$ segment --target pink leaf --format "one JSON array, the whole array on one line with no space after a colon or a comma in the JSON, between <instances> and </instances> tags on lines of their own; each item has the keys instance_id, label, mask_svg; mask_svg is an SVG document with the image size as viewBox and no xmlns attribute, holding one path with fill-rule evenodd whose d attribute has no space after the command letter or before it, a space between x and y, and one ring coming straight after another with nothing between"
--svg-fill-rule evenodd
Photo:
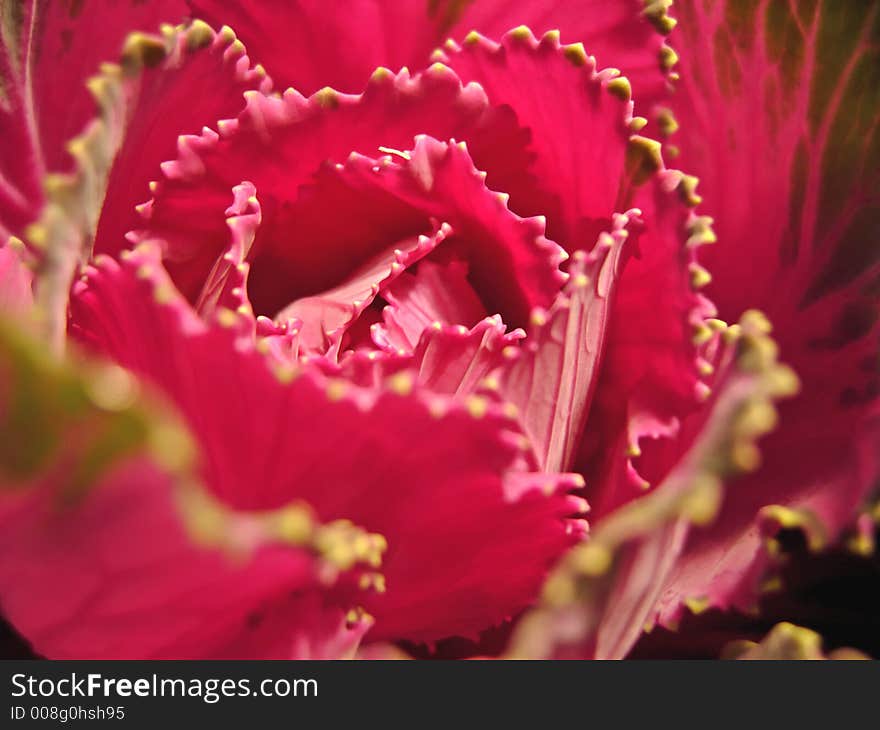
<instances>
[{"instance_id":1,"label":"pink leaf","mask_svg":"<svg viewBox=\"0 0 880 730\"><path fill-rule=\"evenodd\" d=\"M390 3L379 0L356 0L347 4L343 10L320 0L265 0L255 3L229 3L218 0L187 0L195 16L202 18L218 27L222 24L231 25L255 55L271 72L282 88L291 87L308 96L326 85L352 94L362 90L373 71L382 65L396 71L405 66L417 71L426 65L432 50L442 43L451 20L455 3L445 0L430 3L425 0L400 0Z\"/></svg>"},{"instance_id":2,"label":"pink leaf","mask_svg":"<svg viewBox=\"0 0 880 730\"><path fill-rule=\"evenodd\" d=\"M443 324L460 326L467 329L466 324L477 322L486 316L485 306L468 280L469 268L467 261L451 257L444 261L436 262L431 260L423 262L414 274L404 273L383 291L383 299L390 304L381 311L384 324L375 323L371 329L373 339L380 347L397 352L408 352L413 350L425 331Z\"/></svg>"},{"instance_id":3,"label":"pink leaf","mask_svg":"<svg viewBox=\"0 0 880 730\"><path fill-rule=\"evenodd\" d=\"M668 86L667 77L674 63L674 56L666 45L664 37L675 24L668 18L662 3L653 3L654 7L647 8L644 0L580 0L576 2L557 0L534 2L527 0L482 0L468 3L448 35L458 41L472 29L490 38L498 38L516 26L528 26L538 37L549 31L558 31L564 43L582 43L587 54L595 57L603 67L619 68L631 81L638 94L637 102L647 110L653 102L664 97Z\"/></svg>"},{"instance_id":4,"label":"pink leaf","mask_svg":"<svg viewBox=\"0 0 880 730\"><path fill-rule=\"evenodd\" d=\"M478 168L488 171L488 187L510 193L511 208L522 216L547 215L549 237L570 251L591 247L601 231L608 228L612 213L629 207L621 197L627 184L626 159L632 113L628 83L612 69L598 70L595 59L588 57L580 46L561 46L557 35L547 34L539 41L524 27L506 34L499 45L478 35L470 35L461 46L447 45L447 62L464 81L477 81L486 92L493 112L473 135L465 138Z\"/></svg>"},{"instance_id":5,"label":"pink leaf","mask_svg":"<svg viewBox=\"0 0 880 730\"><path fill-rule=\"evenodd\" d=\"M396 149L409 149L416 134L430 133L441 139L457 138L485 111L485 97L477 87L463 88L453 72L440 66L413 80L406 72L395 77L385 71L377 71L362 96L348 96L326 89L307 99L290 90L281 98L248 93L248 105L238 120L220 126L221 137L208 133L188 145L187 154L162 165L165 178L158 185L153 201L143 209L147 237L157 237L167 242L166 258L172 275L187 297L191 297L226 243L224 215L230 189L244 180L252 181L259 193L264 218L254 245L256 251L283 248L285 240L295 230L288 214L292 202L307 199L310 191L299 188L316 185L315 176L327 161L344 162L353 151L372 156L384 145ZM314 244L286 252L298 256L300 282L290 280L291 290L280 295L263 285L255 288L267 302L254 301L257 313L272 315L299 296L312 294L339 283L352 265L360 262L363 246L341 257L327 259ZM415 214L400 203L394 210L378 210L378 214L402 213L394 231L380 219L384 246L428 231L424 215ZM332 216L316 204L310 210L309 225L323 225L325 237L343 243L360 237L364 230L350 227L350 220ZM349 193L345 199L357 212L361 227L370 231L377 213ZM327 191L345 195L345 186L332 182L333 170L327 170Z\"/></svg>"},{"instance_id":6,"label":"pink leaf","mask_svg":"<svg viewBox=\"0 0 880 730\"><path fill-rule=\"evenodd\" d=\"M65 146L95 114L95 103L87 88L86 81L99 71L100 63L117 61L126 35L135 30L156 31L160 22L179 22L187 14L183 0L159 0L135 5L104 0L88 0L82 3L28 1L8 3L2 17L3 45L0 49L0 85L3 89L3 100L0 104L0 126L4 130L0 147L0 242L10 235L22 235L24 226L36 219L43 201L43 180L47 172L69 172L74 161Z\"/></svg>"},{"instance_id":7,"label":"pink leaf","mask_svg":"<svg viewBox=\"0 0 880 730\"><path fill-rule=\"evenodd\" d=\"M521 412L521 421L537 452L540 466L549 472L570 468L580 441L598 376L601 357L608 327L613 288L619 275L622 248L627 237L628 216L617 216L613 231L601 235L590 256L581 251L576 253L569 268L570 280L548 311L534 310L532 324L521 355L509 366L501 370L501 391Z\"/></svg>"},{"instance_id":8,"label":"pink leaf","mask_svg":"<svg viewBox=\"0 0 880 730\"><path fill-rule=\"evenodd\" d=\"M682 419L697 410L708 389L702 380L709 364L700 354L712 344L712 332L705 320L714 314L714 307L699 292L707 274L696 259L702 244L711 239L710 221L699 215L681 198L687 198L688 181L679 171L662 170L635 191L634 201L641 216L626 250L631 254L621 266L607 329L606 350L595 398L578 458L589 483L596 514L603 516L624 502L641 495L646 487L661 480L671 463L666 454L640 459L637 467L631 462L650 446L640 440L675 436Z\"/></svg>"},{"instance_id":9,"label":"pink leaf","mask_svg":"<svg viewBox=\"0 0 880 730\"><path fill-rule=\"evenodd\" d=\"M234 635L241 644L249 642L248 656L290 656L299 630L290 625L269 643L251 645L249 625L266 606L298 606L298 600L289 594L320 589L313 557L301 548L265 547L244 560L195 544L182 523L174 498L173 479L148 463L133 462L123 466L92 487L87 497L74 506L60 508L51 489L46 487L3 498L0 514L4 559L0 565L5 615L29 638L35 651L53 658L195 658L220 653Z\"/></svg>"},{"instance_id":10,"label":"pink leaf","mask_svg":"<svg viewBox=\"0 0 880 730\"><path fill-rule=\"evenodd\" d=\"M723 317L736 317L744 308L759 305L773 323L782 357L797 370L803 385L800 396L782 406L779 429L769 437L762 470L740 482L712 531L694 535L663 613L672 622L683 597L704 596L714 605L750 608L762 578L774 562L765 545L783 522L804 529L814 549L837 539L880 474L876 447L880 425L880 388L876 363L880 322L877 293L880 192L878 47L879 11L872 3L769 3L745 6L730 2L706 3L690 0L675 5L680 22L672 40L682 55L680 87L671 102L680 130L670 141L680 150L682 165L698 174L719 242L705 253L708 267L720 274L708 289Z\"/></svg>"},{"instance_id":11,"label":"pink leaf","mask_svg":"<svg viewBox=\"0 0 880 730\"><path fill-rule=\"evenodd\" d=\"M174 38L164 61L151 68L145 68L136 81L136 87L127 90L131 100L125 111L124 130L108 179L94 246L96 253L117 253L126 247L125 234L140 221L135 208L150 197L150 181L159 174L159 165L176 154L187 155L188 147L199 134L209 134L208 129L215 130L223 120L234 117L245 107L244 92L256 90L269 91L272 82L261 68L253 66L242 45L228 28L218 33L202 23L197 23Z\"/></svg>"},{"instance_id":12,"label":"pink leaf","mask_svg":"<svg viewBox=\"0 0 880 730\"><path fill-rule=\"evenodd\" d=\"M531 306L548 305L564 278L558 267L566 254L542 236L542 221L521 219L506 208L504 197L488 190L463 145L447 144L419 135L412 150L376 159L353 153L344 164L322 167L311 185L302 187L287 200L278 201L259 187L263 215L254 240L249 284L252 304L259 314L275 316L280 322L293 318L300 320L300 345L308 352L323 353L337 347L346 329L353 325L380 292L387 292L390 303L404 291L394 281L424 258L429 271L436 255L447 259L452 254L467 263L470 284L482 299L472 292L472 319L453 322L470 326L491 311L514 323L524 321ZM184 220L173 231L171 220L161 234L182 244L169 243L166 249L171 269L186 289L197 280L209 257L218 255L215 243L180 265L174 259L187 259L190 250L182 248ZM440 220L444 224L429 237L419 235L436 229ZM148 231L131 238L149 237ZM420 331L412 333L414 344ZM267 210L267 199L275 205Z\"/></svg>"},{"instance_id":13,"label":"pink leaf","mask_svg":"<svg viewBox=\"0 0 880 730\"><path fill-rule=\"evenodd\" d=\"M652 626L667 599L677 597L669 589L671 579L687 560L686 543L688 535L699 526L709 524L718 513L723 498L725 479L756 467L757 439L773 428L774 401L796 391L797 380L789 369L779 364L763 318L752 311L727 333L727 345L717 359L719 383L707 407L685 420L680 438L668 445L675 453L664 479L651 492L624 505L594 523L589 542L573 550L545 585L543 606L522 618L510 645L512 656L572 658L624 658L645 628ZM736 485L731 485L729 500L737 499Z\"/></svg>"},{"instance_id":14,"label":"pink leaf","mask_svg":"<svg viewBox=\"0 0 880 730\"><path fill-rule=\"evenodd\" d=\"M313 366L275 375L266 360L252 348L233 346L231 333L203 323L173 288L160 263L157 248L144 242L119 264L102 258L76 290L72 313L76 335L157 385L181 410L196 435L203 453L202 473L214 496L236 509L271 510L297 499L309 504L323 522L345 518L385 536L389 549L382 568L388 591L364 602L377 621L369 637L429 641L456 634L470 634L506 619L530 601L552 563L581 536L581 524L568 518L584 509L583 501L566 494L579 480L563 474L533 475L520 471L523 447L515 423L487 398L476 396L460 404L397 379L378 389L364 389L340 379L326 379Z\"/></svg>"}]
</instances>

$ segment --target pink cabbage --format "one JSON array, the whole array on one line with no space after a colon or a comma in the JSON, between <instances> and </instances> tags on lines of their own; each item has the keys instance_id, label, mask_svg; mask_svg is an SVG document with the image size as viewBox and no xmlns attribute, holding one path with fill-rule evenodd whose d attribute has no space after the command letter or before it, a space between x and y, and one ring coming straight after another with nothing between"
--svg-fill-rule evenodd
<instances>
[{"instance_id":1,"label":"pink cabbage","mask_svg":"<svg viewBox=\"0 0 880 730\"><path fill-rule=\"evenodd\" d=\"M779 530L802 529L814 551L871 530L866 510L878 476L878 58L880 18L871 3L792 3L612 0L475 2L357 0L344 14L319 1L22 3L0 14L0 122L0 586L0 611L37 653L53 658L329 658L396 655L623 658L652 626L674 629L689 611L750 609L780 566ZM813 635L782 623L762 644L738 647L748 657L821 654Z\"/></svg>"}]
</instances>

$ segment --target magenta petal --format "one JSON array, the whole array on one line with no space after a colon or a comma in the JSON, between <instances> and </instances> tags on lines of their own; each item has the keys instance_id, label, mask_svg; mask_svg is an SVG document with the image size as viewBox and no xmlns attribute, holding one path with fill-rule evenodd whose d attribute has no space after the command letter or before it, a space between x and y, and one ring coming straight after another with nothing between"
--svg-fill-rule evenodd
<instances>
[{"instance_id":1,"label":"magenta petal","mask_svg":"<svg viewBox=\"0 0 880 730\"><path fill-rule=\"evenodd\" d=\"M231 25L282 87L292 87L306 96L327 85L346 92L358 92L363 88L375 68L382 66L397 70L404 66L417 70L425 66L431 53L444 39L450 13L447 0L429 3L425 0L400 0L390 3L379 0L356 0L347 4L344 9L322 0L262 0L256 3L230 3L219 0L187 0L195 15L219 27L223 24Z\"/></svg>"},{"instance_id":2,"label":"magenta petal","mask_svg":"<svg viewBox=\"0 0 880 730\"><path fill-rule=\"evenodd\" d=\"M571 468L582 434L597 379L609 321L612 291L620 272L622 246L628 237L629 214L615 217L613 231L601 235L591 254L576 253L569 269L570 280L548 311L535 310L532 315L532 325L522 351L514 363L501 371L501 391L521 412L520 420L537 453L540 466L550 472Z\"/></svg>"},{"instance_id":3,"label":"magenta petal","mask_svg":"<svg viewBox=\"0 0 880 730\"><path fill-rule=\"evenodd\" d=\"M179 22L187 13L183 0L159 0L134 6L109 0L95 0L75 6L61 2L41 3L30 0L10 4L4 11L2 26L4 43L0 49L0 85L3 89L3 102L0 106L0 127L4 131L0 140L0 242L10 235L22 235L24 226L36 219L43 201L43 180L47 172L69 172L74 161L65 146L95 114L95 101L86 85L88 79L99 71L100 63L117 61L126 35L137 30L156 31L160 22Z\"/></svg>"},{"instance_id":4,"label":"magenta petal","mask_svg":"<svg viewBox=\"0 0 880 730\"><path fill-rule=\"evenodd\" d=\"M550 31L558 31L565 43L582 43L587 54L596 57L603 66L620 69L632 82L638 94L638 103L646 109L655 101L664 97L668 86L667 76L671 68L674 56L666 46L664 37L674 25L665 12L664 3L654 3L647 10L645 0L581 0L577 2L558 0L535 2L528 0L481 0L467 4L448 36L457 40L473 29L490 38L500 38L505 32L519 25L527 26L538 36Z\"/></svg>"},{"instance_id":5,"label":"magenta petal","mask_svg":"<svg viewBox=\"0 0 880 730\"><path fill-rule=\"evenodd\" d=\"M233 334L203 323L176 292L162 269L156 248L144 242L119 264L102 258L76 288L73 304L74 330L79 337L155 383L179 406L201 444L204 480L216 497L237 509L267 510L299 499L312 507L322 521L348 519L386 536L389 551L381 569L388 589L364 602L377 621L369 636L431 641L452 634L470 634L508 618L532 600L547 570L583 531L570 517L583 510L583 501L566 495L578 482L567 475L531 475L521 472L524 447L515 423L486 397L474 396L462 403L417 389L412 381L394 379L381 390L361 388L340 379L326 379L311 367L274 375L265 359L253 349L233 346Z\"/></svg>"},{"instance_id":6,"label":"magenta petal","mask_svg":"<svg viewBox=\"0 0 880 730\"><path fill-rule=\"evenodd\" d=\"M467 262L460 259L453 259L444 263L425 261L418 268L415 274L405 273L383 291L383 299L390 304L381 311L384 325L376 324L372 327L373 340L382 348L400 352L412 351L426 330L440 324L464 326L468 323L476 322L486 316L485 307L468 280L469 268Z\"/></svg>"},{"instance_id":7,"label":"magenta petal","mask_svg":"<svg viewBox=\"0 0 880 730\"><path fill-rule=\"evenodd\" d=\"M356 619L351 612L341 609L337 602L330 601L318 591L305 591L285 603L252 614L248 621L249 631L234 635L208 658L249 660L256 657L279 660L336 660L353 658L365 634L373 624L370 616L361 613ZM279 642L279 635L287 638L285 643Z\"/></svg>"},{"instance_id":8,"label":"magenta petal","mask_svg":"<svg viewBox=\"0 0 880 730\"><path fill-rule=\"evenodd\" d=\"M880 120L878 7L871 3L771 4L766 14L733 2L705 3L687 1L674 6L680 22L674 36L683 60L678 91L671 101L680 130L670 141L679 149L681 164L698 175L719 242L705 252L707 266L720 274L708 289L723 317L735 317L745 308L759 305L773 323L781 355L798 373L803 385L800 395L781 408L779 429L770 436L762 470L737 484L737 498L726 505L713 532L694 536L688 547L690 565L683 566L676 584L676 596L706 595L714 605L749 607L755 599L758 585L774 561L765 541L778 531L780 518L805 530L814 549L835 540L850 523L880 474L877 451L880 422L880 383L876 364L880 327L877 291L880 196L880 154L876 131Z\"/></svg>"},{"instance_id":9,"label":"magenta petal","mask_svg":"<svg viewBox=\"0 0 880 730\"><path fill-rule=\"evenodd\" d=\"M257 184L264 217L255 238L250 281L251 301L259 314L302 320L302 346L320 352L362 313L379 291L388 288L389 282L437 248L442 252L450 250L467 262L469 280L483 297L485 310L464 324L469 326L490 311L514 323L524 321L531 307L549 304L564 277L558 267L566 254L544 237L541 219L523 220L507 209L505 197L486 188L483 176L475 169L464 145L441 142L419 135L411 152L400 152L376 159L352 152L345 163L322 167L312 184L291 192L288 180L267 179L268 189ZM195 250L187 231L188 220L155 225L165 203L161 195L150 210L150 230L131 237L135 240L156 231L168 243L166 256L172 273L185 292L193 289L206 260L216 255L215 233ZM432 232L440 221L449 224L453 231L422 242L418 234ZM258 181L267 171L254 168Z\"/></svg>"},{"instance_id":10,"label":"magenta petal","mask_svg":"<svg viewBox=\"0 0 880 730\"><path fill-rule=\"evenodd\" d=\"M713 332L706 320L714 314L713 305L698 292L709 276L696 259L701 244L711 241L710 219L697 215L687 200L688 178L673 170L662 170L635 191L634 201L641 215L628 249L631 254L622 265L609 321L604 360L579 459L590 486L591 502L596 514L605 515L619 505L642 494L645 487L662 479L670 465L668 459L641 460L635 469L632 462L647 445L639 440L676 435L681 420L697 409L706 392L701 371L709 365L700 357L704 348L710 346Z\"/></svg>"},{"instance_id":11,"label":"magenta petal","mask_svg":"<svg viewBox=\"0 0 880 730\"><path fill-rule=\"evenodd\" d=\"M669 581L659 620L666 625L674 625L685 608L684 599L696 598L706 601L708 606L746 611L754 607L765 579L779 568L780 554L775 538L782 528L801 530L810 549L819 550L830 546L843 529L852 525L878 470L877 443L880 433L879 421L854 422L844 414L826 414L817 421L813 407L803 404L810 394L804 393L780 409L780 427L768 436L760 470L735 483L735 497L727 501L711 530L695 532L689 539L685 553ZM833 447L838 455L846 448L850 459L841 464L825 455ZM792 460L791 454L802 453L803 458Z\"/></svg>"},{"instance_id":12,"label":"magenta petal","mask_svg":"<svg viewBox=\"0 0 880 730\"><path fill-rule=\"evenodd\" d=\"M437 254L452 252L468 264L467 278L476 293L482 296L482 305L492 314L498 313L513 323L524 323L531 307L548 305L566 277L558 267L567 256L557 245L543 237L543 221L539 219L522 219L507 209L505 195L491 191L484 183L484 176L474 167L465 145L441 142L420 134L411 152L387 157L378 162L355 155L340 174L350 171L349 185L360 194L382 192L390 202L402 204L428 221L437 220L450 224L453 234L438 245ZM469 325L472 321L447 320L441 312L437 312L439 321ZM396 285L386 287L393 300ZM471 300L472 313L483 314ZM449 311L448 316L459 316Z\"/></svg>"},{"instance_id":13,"label":"magenta petal","mask_svg":"<svg viewBox=\"0 0 880 730\"><path fill-rule=\"evenodd\" d=\"M677 571L687 562L687 538L699 526L709 524L718 513L723 498L725 480L757 466L756 440L773 428L775 415L774 400L795 393L798 383L792 371L778 363L765 318L752 312L726 333L727 344L718 358L718 385L707 407L684 422L681 437L674 442L675 455L664 479L652 491L594 522L590 541L572 552L544 588L544 606L523 619L512 644L513 655L570 657L623 658L645 628L650 628L670 602L680 604L682 597L672 588ZM731 485L727 498L735 504L737 497L736 485ZM707 605L705 598L694 596L689 606Z\"/></svg>"},{"instance_id":14,"label":"magenta petal","mask_svg":"<svg viewBox=\"0 0 880 730\"><path fill-rule=\"evenodd\" d=\"M611 213L630 206L620 198L626 183L626 157L633 111L628 82L611 69L598 70L596 59L586 56L581 46L561 46L556 34L547 34L539 41L524 27L506 34L499 45L475 34L468 37L461 47L451 43L446 51L448 63L464 81L477 81L485 90L494 111L479 131L466 139L477 166L488 172L487 185L510 194L511 208L522 216L547 215L549 236L569 251L589 248L610 223ZM515 126L526 131L520 139L511 134L507 116L512 108Z\"/></svg>"},{"instance_id":15,"label":"magenta petal","mask_svg":"<svg viewBox=\"0 0 880 730\"><path fill-rule=\"evenodd\" d=\"M443 495L416 508L429 510L431 518L419 523L415 519L406 531L409 540L397 550L389 540L387 599L368 604L378 621L368 638L373 640L403 638L427 643L452 634L474 638L479 631L513 617L519 611L510 608L530 604L547 573L565 551L583 537L584 523L569 518L586 510L585 500L565 494L583 483L575 476L510 473L504 487L504 507L499 511L497 487L474 489L475 483L461 477L462 471L441 469L445 482ZM462 432L449 447L448 459L463 450ZM401 588L395 596L393 578ZM431 457L441 455L432 450ZM373 509L386 509L378 504Z\"/></svg>"},{"instance_id":16,"label":"magenta petal","mask_svg":"<svg viewBox=\"0 0 880 730\"><path fill-rule=\"evenodd\" d=\"M417 344L412 345L402 330L396 330L393 317L380 324L373 325L373 336L380 347L379 351L364 348L346 352L338 364L325 360L317 361L330 375L341 376L363 387L381 389L392 383L408 384L414 382L434 393L449 395L461 400L478 393L483 397L499 387L493 373L508 360L525 333L521 330L508 331L498 315L481 320L469 330L466 326L444 324L438 321L419 329ZM383 312L394 312L393 306L387 306Z\"/></svg>"},{"instance_id":17,"label":"magenta petal","mask_svg":"<svg viewBox=\"0 0 880 730\"><path fill-rule=\"evenodd\" d=\"M32 642L36 652L52 658L203 658L217 654L231 641L251 645L250 656L293 656L292 647L303 639L321 639L314 621L278 628L272 642L253 643L252 625L266 611L285 612L314 590L333 608L348 608L357 597L351 588L362 566L352 562L343 566L333 554L345 538L375 540L354 527L315 525L310 512L300 505L289 505L275 515L230 513L205 494L193 472L192 442L161 397L116 365L81 358L57 359L46 352L45 345L4 323L0 330L0 430L4 434L0 456L0 585L5 616Z\"/></svg>"},{"instance_id":18,"label":"magenta petal","mask_svg":"<svg viewBox=\"0 0 880 730\"><path fill-rule=\"evenodd\" d=\"M262 217L261 210L254 186L246 182L233 188L233 203L226 211L229 234L229 246L220 258L216 260L207 278L202 285L195 307L201 316L208 319L225 319L228 326L231 319L242 326L246 334L254 336L256 324L247 294L247 285L249 266L246 262Z\"/></svg>"},{"instance_id":19,"label":"magenta petal","mask_svg":"<svg viewBox=\"0 0 880 730\"><path fill-rule=\"evenodd\" d=\"M877 265L876 225L880 152L874 140L880 105L876 89L878 9L869 3L819 3L811 9L784 4L765 14L724 1L711 7L689 0L675 7L681 21L674 35L684 58L673 106L680 131L673 138L683 168L698 174L720 242L736 241L737 245L720 245L705 253L710 269L722 267L729 274L716 280L709 289L724 316L736 317L750 304L759 303L785 337L788 322L811 300L849 284L855 295L861 277ZM722 51L733 45L742 49L733 56Z\"/></svg>"},{"instance_id":20,"label":"magenta petal","mask_svg":"<svg viewBox=\"0 0 880 730\"><path fill-rule=\"evenodd\" d=\"M207 133L190 143L178 160L163 165L164 179L159 182L153 202L143 210L149 235L168 242L167 259L173 262L172 273L188 298L196 295L191 282L201 281L206 274L204 261L213 261L224 248L226 237L224 215L230 188L247 179L258 189L263 212L263 221L255 248L272 250L273 240L281 248L285 239L298 231L286 212L291 202L300 198L300 187L316 184L315 176L327 161L344 162L352 151L372 156L384 145L394 149L410 149L415 135L426 132L440 139L460 138L486 109L484 93L476 87L463 88L454 73L439 65L414 80L406 72L395 77L383 69L376 72L363 95L345 96L327 88L307 99L290 90L281 98L249 93L247 107L237 120L221 126L221 137ZM376 210L363 203L354 220L342 219L315 204L306 220L324 227L323 236L344 245L345 256L324 257L312 242L287 252L300 258L299 280L293 280L294 296L275 295L263 284L258 289L271 300L264 305L254 301L257 312L271 316L296 298L328 289L343 280L348 267L363 260L363 232L370 232ZM395 231L380 219L385 246L427 231L423 217L402 214ZM347 204L354 207L358 200L349 194Z\"/></svg>"},{"instance_id":21,"label":"magenta petal","mask_svg":"<svg viewBox=\"0 0 880 730\"><path fill-rule=\"evenodd\" d=\"M135 206L150 194L149 177L164 156L174 153L176 139L185 155L188 137L177 138L175 123L194 124L194 131L210 132L204 123L217 124L217 115L231 115L242 109L242 90L262 86L266 75L257 69L251 70L243 49L229 30L217 35L201 21L184 26L163 26L161 36L133 33L127 38L119 64L104 64L89 84L98 104L95 117L80 135L66 143L77 163L69 173L48 175L45 181L46 201L38 221L27 229L27 240L43 257L36 293L48 338L58 350L62 345L68 291L78 265L89 257L93 250L118 252L126 245L123 236L136 214ZM190 103L192 85L211 91L200 103Z\"/></svg>"},{"instance_id":22,"label":"magenta petal","mask_svg":"<svg viewBox=\"0 0 880 730\"><path fill-rule=\"evenodd\" d=\"M508 332L499 316L485 318L469 329L461 325L448 325L437 322L420 331L420 337L416 345L412 346L404 334L399 334L397 340L392 327L386 322L385 326L374 325L374 336L384 351L358 350L349 353L338 366L328 371L343 376L366 387L382 387L387 379L403 371L401 378L412 379L432 392L451 395L461 399L497 385L492 379L493 372L507 360L525 334L521 329ZM393 308L387 306L385 313Z\"/></svg>"},{"instance_id":23,"label":"magenta petal","mask_svg":"<svg viewBox=\"0 0 880 730\"><path fill-rule=\"evenodd\" d=\"M448 234L449 228L445 225L431 236L418 236L401 242L381 252L351 274L343 283L314 295L297 299L280 311L275 318L279 320L295 319L300 322L300 347L307 351L322 354L338 347L345 332L374 300L382 288L401 273L409 263L414 263L434 249Z\"/></svg>"},{"instance_id":24,"label":"magenta petal","mask_svg":"<svg viewBox=\"0 0 880 730\"><path fill-rule=\"evenodd\" d=\"M297 604L288 597L292 591L318 590L318 578L313 557L303 549L263 548L244 562L220 551L195 545L182 523L174 497L173 479L145 462L133 462L108 475L80 504L59 511L57 496L44 487L15 497L4 496L0 512L3 528L0 539L4 557L0 565L4 613L32 643L35 651L53 658L190 658L211 656L237 634L241 642L247 641L249 617L268 605ZM293 656L291 648L298 630L289 627L249 656Z\"/></svg>"},{"instance_id":25,"label":"magenta petal","mask_svg":"<svg viewBox=\"0 0 880 730\"><path fill-rule=\"evenodd\" d=\"M126 122L120 147L111 167L94 246L95 252L115 254L127 247L125 236L140 220L134 208L150 198L150 183L159 173L160 164L178 154L186 155L188 147L198 134L208 134L223 120L234 117L245 107L244 92L251 90L269 91L272 82L261 68L254 68L241 43L228 28L218 33L202 23L197 23L173 37L165 59L153 67L145 67L136 81L136 88L126 90L134 101L126 111Z\"/></svg>"},{"instance_id":26,"label":"magenta petal","mask_svg":"<svg viewBox=\"0 0 880 730\"><path fill-rule=\"evenodd\" d=\"M434 327L425 331L413 355L418 367L419 381L432 390L461 397L470 394L486 384L483 379L490 377L509 355L510 349L525 335L520 329L508 333L504 324L497 315L482 320L468 330L460 326L451 327L447 326Z\"/></svg>"}]
</instances>

